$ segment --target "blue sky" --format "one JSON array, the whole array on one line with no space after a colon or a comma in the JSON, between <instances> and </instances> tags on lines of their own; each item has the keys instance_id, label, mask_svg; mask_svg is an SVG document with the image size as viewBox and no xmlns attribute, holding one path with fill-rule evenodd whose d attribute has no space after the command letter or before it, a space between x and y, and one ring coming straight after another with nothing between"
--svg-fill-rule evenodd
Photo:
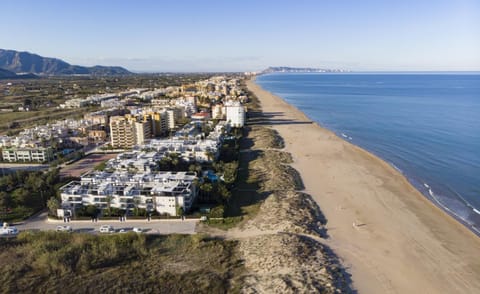
<instances>
[{"instance_id":1,"label":"blue sky","mask_svg":"<svg viewBox=\"0 0 480 294\"><path fill-rule=\"evenodd\" d=\"M251 1L188 1L184 0L168 1L84 0L80 1L34 0L1 0L0 5L0 48L27 51L45 56L61 58L70 63L82 65L120 65L135 71L241 71L260 70L272 65L324 67L354 70L480 70L480 0L416 0L388 1L373 0Z\"/></svg>"}]
</instances>

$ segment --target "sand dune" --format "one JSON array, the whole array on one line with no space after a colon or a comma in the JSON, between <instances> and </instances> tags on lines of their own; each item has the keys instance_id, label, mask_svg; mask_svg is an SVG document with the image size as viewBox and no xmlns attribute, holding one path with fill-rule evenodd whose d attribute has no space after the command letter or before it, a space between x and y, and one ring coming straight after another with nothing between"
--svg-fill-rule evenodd
<instances>
[{"instance_id":1,"label":"sand dune","mask_svg":"<svg viewBox=\"0 0 480 294\"><path fill-rule=\"evenodd\" d=\"M385 162L365 151L337 137L334 133L322 128L308 119L304 114L281 99L263 90L252 81L248 81L246 86L259 97L264 113L268 114L264 124L277 130L285 142L285 151L290 152L295 162L291 165L300 172L305 186L305 192L313 196L328 220L327 227L330 238L326 242L342 259L352 276L354 287L361 293L480 293L480 239L427 200L399 173Z\"/></svg>"}]
</instances>

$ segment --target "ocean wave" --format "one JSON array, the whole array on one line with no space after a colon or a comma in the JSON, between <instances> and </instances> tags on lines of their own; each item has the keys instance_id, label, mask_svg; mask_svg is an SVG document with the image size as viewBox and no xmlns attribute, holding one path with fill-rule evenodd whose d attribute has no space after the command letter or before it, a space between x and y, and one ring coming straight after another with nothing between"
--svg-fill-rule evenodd
<instances>
[{"instance_id":1,"label":"ocean wave","mask_svg":"<svg viewBox=\"0 0 480 294\"><path fill-rule=\"evenodd\" d=\"M346 133L341 133L341 136L346 139L350 140L354 139L352 137L345 134Z\"/></svg>"},{"instance_id":2,"label":"ocean wave","mask_svg":"<svg viewBox=\"0 0 480 294\"><path fill-rule=\"evenodd\" d=\"M474 225L472 225L471 227L479 236L480 234L480 230Z\"/></svg>"},{"instance_id":3,"label":"ocean wave","mask_svg":"<svg viewBox=\"0 0 480 294\"><path fill-rule=\"evenodd\" d=\"M462 197L457 198L457 199L446 196L440 195L435 194L432 189L428 184L424 183L424 185L427 189L428 193L433 200L441 207L446 211L450 213L467 224L471 227L474 227L474 223L468 219L469 214L468 208L475 211L475 208L467 203ZM456 201L456 203L451 202L450 205L444 204L445 200ZM464 207L458 207L458 204L460 204ZM456 204L457 207L452 207ZM441 199L441 198L443 198L443 203Z\"/></svg>"},{"instance_id":4,"label":"ocean wave","mask_svg":"<svg viewBox=\"0 0 480 294\"><path fill-rule=\"evenodd\" d=\"M460 199L461 199L466 206L472 209L472 211L478 214L480 214L480 211L469 202L456 191L449 186L446 186Z\"/></svg>"},{"instance_id":5,"label":"ocean wave","mask_svg":"<svg viewBox=\"0 0 480 294\"><path fill-rule=\"evenodd\" d=\"M391 162L388 162L393 168L402 174L403 174L403 170L401 169Z\"/></svg>"}]
</instances>

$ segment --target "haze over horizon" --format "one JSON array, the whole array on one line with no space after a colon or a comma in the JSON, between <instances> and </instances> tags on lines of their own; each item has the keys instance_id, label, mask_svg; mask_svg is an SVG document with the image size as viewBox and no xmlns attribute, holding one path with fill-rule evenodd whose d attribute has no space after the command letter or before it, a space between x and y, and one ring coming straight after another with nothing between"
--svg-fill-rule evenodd
<instances>
[{"instance_id":1,"label":"haze over horizon","mask_svg":"<svg viewBox=\"0 0 480 294\"><path fill-rule=\"evenodd\" d=\"M0 48L31 52L47 57L56 57L71 63L85 66L100 65L118 65L137 72L176 71L256 71L271 66L320 67L364 71L480 71L480 3L473 0L405 1L395 3L376 0L370 1L299 1L295 3L284 1L244 1L240 3L223 1L177 1L168 3L153 1L124 2L116 1L50 1L2 0L2 16L0 20Z\"/></svg>"}]
</instances>

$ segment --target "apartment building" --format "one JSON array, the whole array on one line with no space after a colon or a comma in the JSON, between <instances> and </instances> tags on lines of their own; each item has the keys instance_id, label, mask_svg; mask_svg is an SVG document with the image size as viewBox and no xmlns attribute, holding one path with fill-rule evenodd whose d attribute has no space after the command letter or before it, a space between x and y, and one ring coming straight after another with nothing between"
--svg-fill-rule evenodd
<instances>
[{"instance_id":1,"label":"apartment building","mask_svg":"<svg viewBox=\"0 0 480 294\"><path fill-rule=\"evenodd\" d=\"M186 212L190 210L198 192L195 184L196 176L194 172L167 172L149 173L131 174L127 172L116 172L110 173L97 171L93 171L82 176L80 181L73 181L60 188L62 203L62 207L70 209L77 209L87 205L94 205L101 209L112 207L128 210L132 209L136 207L145 209L148 211L156 211L161 214L167 214L176 217L178 208L182 208Z\"/></svg>"},{"instance_id":2,"label":"apartment building","mask_svg":"<svg viewBox=\"0 0 480 294\"><path fill-rule=\"evenodd\" d=\"M185 109L176 107L177 108L170 108L166 109L168 127L170 130L175 128L177 121L185 117Z\"/></svg>"},{"instance_id":3,"label":"apartment building","mask_svg":"<svg viewBox=\"0 0 480 294\"><path fill-rule=\"evenodd\" d=\"M122 116L115 116L110 118L110 122L109 124L110 128L110 132L111 142L112 147L119 147L132 148L135 144L135 139L133 127L127 118Z\"/></svg>"},{"instance_id":4,"label":"apartment building","mask_svg":"<svg viewBox=\"0 0 480 294\"><path fill-rule=\"evenodd\" d=\"M52 148L46 148L40 147L38 148L10 148L2 150L2 157L4 161L13 162L48 162L54 159L54 153Z\"/></svg>"},{"instance_id":5,"label":"apartment building","mask_svg":"<svg viewBox=\"0 0 480 294\"><path fill-rule=\"evenodd\" d=\"M89 139L95 142L105 142L107 135L106 131L101 129L91 129L89 130L88 131L88 139Z\"/></svg>"},{"instance_id":6,"label":"apartment building","mask_svg":"<svg viewBox=\"0 0 480 294\"><path fill-rule=\"evenodd\" d=\"M222 105L224 104L214 104L216 105L212 105L211 109L212 115L212 119L223 119L225 116L225 107Z\"/></svg>"},{"instance_id":7,"label":"apartment building","mask_svg":"<svg viewBox=\"0 0 480 294\"><path fill-rule=\"evenodd\" d=\"M151 132L154 137L162 136L166 134L169 128L168 119L166 112L159 112L149 111L151 112L146 112L144 115L144 120L150 120L151 122Z\"/></svg>"},{"instance_id":8,"label":"apartment building","mask_svg":"<svg viewBox=\"0 0 480 294\"><path fill-rule=\"evenodd\" d=\"M246 118L245 110L244 106L238 101L228 101L225 103L226 115L226 119L229 124L233 127L243 127L245 124L245 116Z\"/></svg>"},{"instance_id":9,"label":"apartment building","mask_svg":"<svg viewBox=\"0 0 480 294\"><path fill-rule=\"evenodd\" d=\"M149 120L138 121L134 121L133 124L134 133L135 141L135 145L139 145L144 144L147 139L151 138L152 134L151 127L152 123L151 119L147 119Z\"/></svg>"},{"instance_id":10,"label":"apartment building","mask_svg":"<svg viewBox=\"0 0 480 294\"><path fill-rule=\"evenodd\" d=\"M152 123L151 119L147 117L141 118L129 115L125 116L115 116L110 118L110 129L111 143L112 147L116 147L131 148L136 145L142 144L151 137L152 133L151 127Z\"/></svg>"}]
</instances>

